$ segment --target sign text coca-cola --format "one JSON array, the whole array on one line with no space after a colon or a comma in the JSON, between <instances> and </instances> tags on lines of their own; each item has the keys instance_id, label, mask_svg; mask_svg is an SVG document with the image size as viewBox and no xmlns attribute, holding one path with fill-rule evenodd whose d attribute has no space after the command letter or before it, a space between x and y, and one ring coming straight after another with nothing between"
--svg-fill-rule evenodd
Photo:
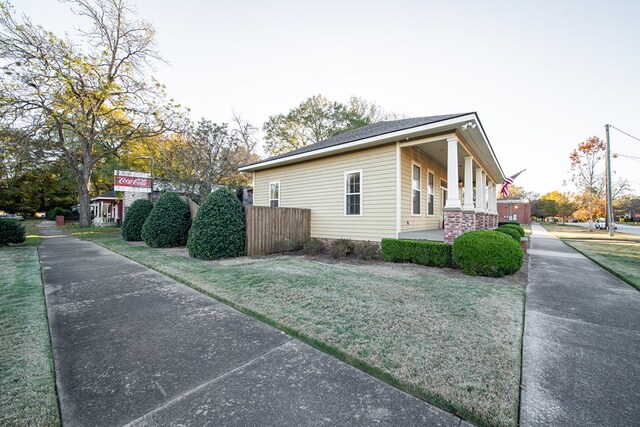
<instances>
[{"instance_id":1,"label":"sign text coca-cola","mask_svg":"<svg viewBox=\"0 0 640 427\"><path fill-rule=\"evenodd\" d=\"M114 191L142 192L149 193L151 192L151 179L149 174L130 171L120 171L116 170L114 173Z\"/></svg>"}]
</instances>

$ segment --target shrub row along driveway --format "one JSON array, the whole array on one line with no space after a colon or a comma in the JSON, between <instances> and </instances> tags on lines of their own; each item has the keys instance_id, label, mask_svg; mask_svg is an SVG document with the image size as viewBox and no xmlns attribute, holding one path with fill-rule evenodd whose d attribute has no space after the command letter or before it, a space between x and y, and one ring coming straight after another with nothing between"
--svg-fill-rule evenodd
<instances>
[{"instance_id":1,"label":"shrub row along driveway","mask_svg":"<svg viewBox=\"0 0 640 427\"><path fill-rule=\"evenodd\" d=\"M300 425L304 424L359 425L430 425L459 426L461 420L375 379L274 329L123 257L91 243L67 237L45 239L40 252L47 300L62 419L64 425L203 425ZM51 236L55 231L50 228L44 231ZM155 253L161 251L144 248Z\"/></svg>"},{"instance_id":2,"label":"shrub row along driveway","mask_svg":"<svg viewBox=\"0 0 640 427\"><path fill-rule=\"evenodd\" d=\"M427 268L415 265L330 263L300 257L271 257L263 259L240 259L217 262L204 262L186 257L184 249L159 250L124 242L117 236L96 236L95 241L113 250L248 312L310 342L314 345L448 410L480 423L492 425L516 425L519 390L520 356L524 291L519 287L510 285L513 278L493 279L467 277L458 271Z\"/></svg>"}]
</instances>

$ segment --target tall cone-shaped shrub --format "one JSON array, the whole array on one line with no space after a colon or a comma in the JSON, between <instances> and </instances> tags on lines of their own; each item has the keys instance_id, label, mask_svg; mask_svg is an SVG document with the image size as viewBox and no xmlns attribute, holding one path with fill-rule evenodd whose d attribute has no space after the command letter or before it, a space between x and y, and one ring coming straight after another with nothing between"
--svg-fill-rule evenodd
<instances>
[{"instance_id":1,"label":"tall cone-shaped shrub","mask_svg":"<svg viewBox=\"0 0 640 427\"><path fill-rule=\"evenodd\" d=\"M131 206L127 209L124 221L122 227L122 236L125 241L142 241L142 228L145 221L153 209L153 203L147 199L138 199L133 202Z\"/></svg>"},{"instance_id":2,"label":"tall cone-shaped shrub","mask_svg":"<svg viewBox=\"0 0 640 427\"><path fill-rule=\"evenodd\" d=\"M189 229L191 224L190 213L186 204L176 193L168 192L160 196L153 209L145 221L142 230L142 237L145 243L151 247L169 247L184 246L186 243Z\"/></svg>"},{"instance_id":3,"label":"tall cone-shaped shrub","mask_svg":"<svg viewBox=\"0 0 640 427\"><path fill-rule=\"evenodd\" d=\"M243 206L234 193L226 188L221 188L212 193L200 207L194 220L193 225L189 233L187 246L189 253L192 257L211 260L216 259L242 256L244 252L246 233L245 215Z\"/></svg>"}]
</instances>

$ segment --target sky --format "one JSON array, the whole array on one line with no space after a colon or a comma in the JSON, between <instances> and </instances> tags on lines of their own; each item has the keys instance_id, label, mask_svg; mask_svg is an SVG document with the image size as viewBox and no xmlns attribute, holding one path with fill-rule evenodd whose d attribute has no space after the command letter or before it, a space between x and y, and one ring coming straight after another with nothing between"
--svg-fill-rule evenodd
<instances>
[{"instance_id":1,"label":"sky","mask_svg":"<svg viewBox=\"0 0 640 427\"><path fill-rule=\"evenodd\" d=\"M605 138L604 124L609 124L640 138L640 1L625 1L401 1L275 1L129 0L140 18L149 21L156 30L158 47L167 64L157 64L155 74L166 86L170 95L190 110L193 121L202 117L218 122L229 121L234 111L260 128L270 115L285 113L316 93L344 103L353 95L374 102L387 111L413 117L477 111L506 176L525 170L514 183L534 192L571 191L569 153L590 136ZM14 0L14 8L59 35L84 24L69 11L69 5L55 0ZM640 194L640 160L621 156L613 160L614 178L628 178L635 194ZM612 129L611 152L640 157L640 142Z\"/></svg>"}]
</instances>

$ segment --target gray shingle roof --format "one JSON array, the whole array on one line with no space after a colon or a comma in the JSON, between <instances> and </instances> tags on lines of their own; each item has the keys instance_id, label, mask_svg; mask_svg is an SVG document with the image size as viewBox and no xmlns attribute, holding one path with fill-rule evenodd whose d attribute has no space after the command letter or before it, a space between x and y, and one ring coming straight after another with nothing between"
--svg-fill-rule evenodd
<instances>
[{"instance_id":1,"label":"gray shingle roof","mask_svg":"<svg viewBox=\"0 0 640 427\"><path fill-rule=\"evenodd\" d=\"M348 131L331 138L293 150L289 152L263 160L253 164L257 164L269 161L288 157L299 154L348 143L368 138L408 129L454 118L463 116L472 113L462 113L460 114L454 114L411 118L389 121L383 121Z\"/></svg>"}]
</instances>

